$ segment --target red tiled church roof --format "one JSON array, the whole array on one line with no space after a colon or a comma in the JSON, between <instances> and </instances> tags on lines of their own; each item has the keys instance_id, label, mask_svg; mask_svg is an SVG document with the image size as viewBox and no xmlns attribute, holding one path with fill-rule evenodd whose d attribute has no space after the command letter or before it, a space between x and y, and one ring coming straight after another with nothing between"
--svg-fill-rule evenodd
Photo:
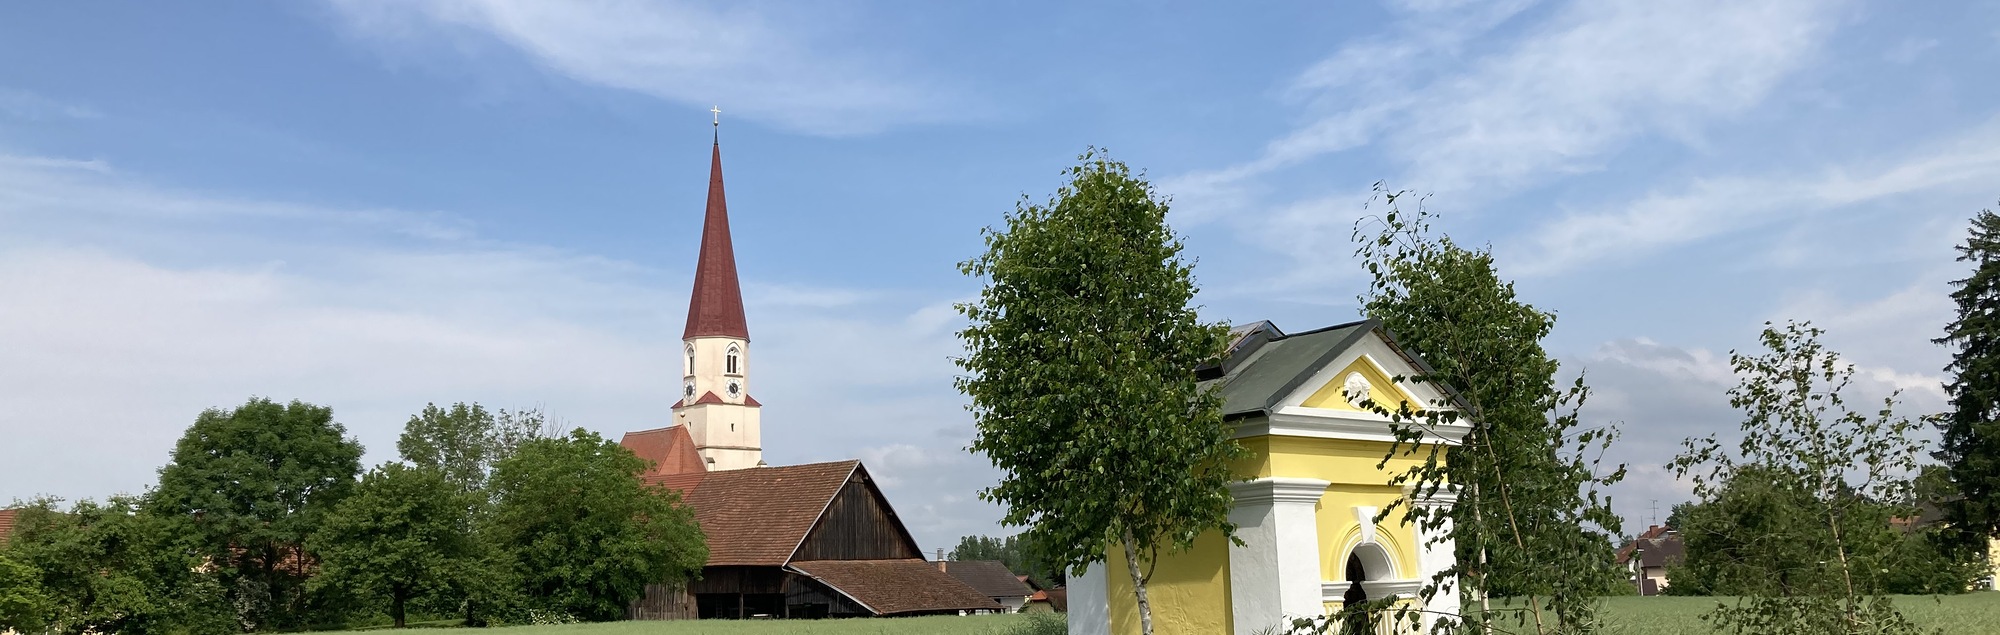
<instances>
[{"instance_id":1,"label":"red tiled church roof","mask_svg":"<svg viewBox=\"0 0 2000 635\"><path fill-rule=\"evenodd\" d=\"M646 477L706 471L705 463L698 453L686 426L677 426L626 433L619 443L640 458L649 462L650 466L642 476Z\"/></svg>"},{"instance_id":2,"label":"red tiled church roof","mask_svg":"<svg viewBox=\"0 0 2000 635\"><path fill-rule=\"evenodd\" d=\"M0 546L3 546L16 525L19 509L0 509Z\"/></svg>"},{"instance_id":3,"label":"red tiled church roof","mask_svg":"<svg viewBox=\"0 0 2000 635\"><path fill-rule=\"evenodd\" d=\"M749 339L730 235L718 142L713 149L707 204L695 278L683 339L705 336L721 336Z\"/></svg>"},{"instance_id":4,"label":"red tiled church roof","mask_svg":"<svg viewBox=\"0 0 2000 635\"><path fill-rule=\"evenodd\" d=\"M969 586L936 569L936 564L919 559L901 560L828 560L793 562L790 568L830 586L879 615L958 610L1000 610L1000 605Z\"/></svg>"}]
</instances>

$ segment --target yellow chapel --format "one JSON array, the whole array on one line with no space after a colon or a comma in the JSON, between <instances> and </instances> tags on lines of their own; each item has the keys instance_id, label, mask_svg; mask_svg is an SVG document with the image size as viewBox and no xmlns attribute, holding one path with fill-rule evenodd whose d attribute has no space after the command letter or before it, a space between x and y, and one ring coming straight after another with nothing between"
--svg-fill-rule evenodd
<instances>
[{"instance_id":1,"label":"yellow chapel","mask_svg":"<svg viewBox=\"0 0 2000 635\"><path fill-rule=\"evenodd\" d=\"M1204 370L1204 380L1222 393L1224 414L1250 455L1238 464L1231 517L1242 545L1232 544L1217 531L1201 538L1190 551L1160 557L1147 584L1156 634L1162 635L1281 632L1291 618L1326 615L1350 601L1396 598L1412 603L1434 574L1453 566L1453 545L1401 520L1400 510L1376 523L1378 513L1409 493L1389 480L1423 459L1419 454L1400 457L1377 469L1395 441L1389 419L1361 407L1364 397L1390 409L1403 402L1419 410L1450 403L1451 397L1427 384L1398 383L1392 378L1427 373L1426 364L1397 345L1379 322L1368 320L1287 335L1267 321L1234 328L1227 354L1219 365ZM1069 581L1069 632L1073 635L1139 634L1137 604L1122 556L1112 549L1109 558ZM1438 593L1425 608L1427 615L1451 615L1459 611L1458 593L1453 589ZM1458 444L1469 428L1461 423L1426 432L1425 443ZM1448 508L1456 498L1443 491L1413 505Z\"/></svg>"}]
</instances>

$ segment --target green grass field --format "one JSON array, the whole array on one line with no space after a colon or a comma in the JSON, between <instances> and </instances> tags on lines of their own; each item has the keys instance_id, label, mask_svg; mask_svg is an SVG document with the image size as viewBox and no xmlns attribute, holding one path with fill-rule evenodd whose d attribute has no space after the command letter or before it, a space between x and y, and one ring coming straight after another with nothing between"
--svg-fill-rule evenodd
<instances>
[{"instance_id":1,"label":"green grass field","mask_svg":"<svg viewBox=\"0 0 2000 635\"><path fill-rule=\"evenodd\" d=\"M495 635L882 635L1004 635L1030 617L1023 615L966 616L804 621L725 621L631 622L562 626L527 626L488 630ZM1673 635L1708 632L1698 616L1717 604L1718 598L1682 597L1615 597L1607 600L1607 635ZM1896 606L1920 625L1939 628L1947 635L1989 635L2000 633L2000 591L1941 597L1905 596L1896 598Z\"/></svg>"}]
</instances>

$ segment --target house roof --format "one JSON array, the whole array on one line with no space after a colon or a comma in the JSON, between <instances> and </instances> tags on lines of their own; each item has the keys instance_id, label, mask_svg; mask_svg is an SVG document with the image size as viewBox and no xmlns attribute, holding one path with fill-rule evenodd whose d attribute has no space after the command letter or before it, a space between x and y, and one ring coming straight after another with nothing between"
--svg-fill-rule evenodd
<instances>
[{"instance_id":1,"label":"house roof","mask_svg":"<svg viewBox=\"0 0 2000 635\"><path fill-rule=\"evenodd\" d=\"M701 243L683 339L705 336L721 336L749 339L729 228L718 141L712 151L711 171Z\"/></svg>"},{"instance_id":2,"label":"house roof","mask_svg":"<svg viewBox=\"0 0 2000 635\"><path fill-rule=\"evenodd\" d=\"M1046 598L1054 612L1067 612L1067 590L1065 586L1046 590Z\"/></svg>"},{"instance_id":3,"label":"house roof","mask_svg":"<svg viewBox=\"0 0 2000 635\"><path fill-rule=\"evenodd\" d=\"M879 615L893 615L903 613L966 610L1001 610L1001 606L985 595L936 568L935 563L919 559L893 560L829 560L792 562L788 568L825 584Z\"/></svg>"},{"instance_id":4,"label":"house roof","mask_svg":"<svg viewBox=\"0 0 2000 635\"><path fill-rule=\"evenodd\" d=\"M1684 541L1680 535L1662 526L1654 525L1635 539L1619 549L1616 559L1619 564L1626 564L1636 551L1639 555L1641 567L1666 567L1671 563L1683 560L1686 552Z\"/></svg>"},{"instance_id":5,"label":"house roof","mask_svg":"<svg viewBox=\"0 0 2000 635\"><path fill-rule=\"evenodd\" d=\"M824 463L648 476L646 483L680 491L685 501L694 509L696 518L708 539L709 566L737 565L774 566L786 564L847 481L861 469L858 459Z\"/></svg>"},{"instance_id":6,"label":"house roof","mask_svg":"<svg viewBox=\"0 0 2000 635\"><path fill-rule=\"evenodd\" d=\"M0 546L4 544L16 525L19 509L0 509Z\"/></svg>"},{"instance_id":7,"label":"house roof","mask_svg":"<svg viewBox=\"0 0 2000 635\"><path fill-rule=\"evenodd\" d=\"M971 560L967 561L944 561L938 563L945 573L991 598L1014 597L1025 597L1033 594L1035 591L1009 570L1002 562L993 560Z\"/></svg>"},{"instance_id":8,"label":"house roof","mask_svg":"<svg viewBox=\"0 0 2000 635\"><path fill-rule=\"evenodd\" d=\"M640 458L649 462L649 468L642 476L652 476L706 471L706 465L696 449L686 426L677 426L625 433L619 444L630 450Z\"/></svg>"}]
</instances>

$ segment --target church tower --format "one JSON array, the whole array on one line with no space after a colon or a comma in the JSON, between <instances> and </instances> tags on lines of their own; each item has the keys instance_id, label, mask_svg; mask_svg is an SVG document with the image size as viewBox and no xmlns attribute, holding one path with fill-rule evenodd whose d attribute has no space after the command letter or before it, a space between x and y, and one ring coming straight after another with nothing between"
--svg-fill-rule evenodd
<instances>
[{"instance_id":1,"label":"church tower","mask_svg":"<svg viewBox=\"0 0 2000 635\"><path fill-rule=\"evenodd\" d=\"M680 400L674 407L676 422L686 427L699 454L710 471L741 469L762 466L760 416L760 404L749 395L748 374L749 340L733 252L725 199L718 138L712 150L711 170L699 256L685 329L682 359L684 369Z\"/></svg>"}]
</instances>

